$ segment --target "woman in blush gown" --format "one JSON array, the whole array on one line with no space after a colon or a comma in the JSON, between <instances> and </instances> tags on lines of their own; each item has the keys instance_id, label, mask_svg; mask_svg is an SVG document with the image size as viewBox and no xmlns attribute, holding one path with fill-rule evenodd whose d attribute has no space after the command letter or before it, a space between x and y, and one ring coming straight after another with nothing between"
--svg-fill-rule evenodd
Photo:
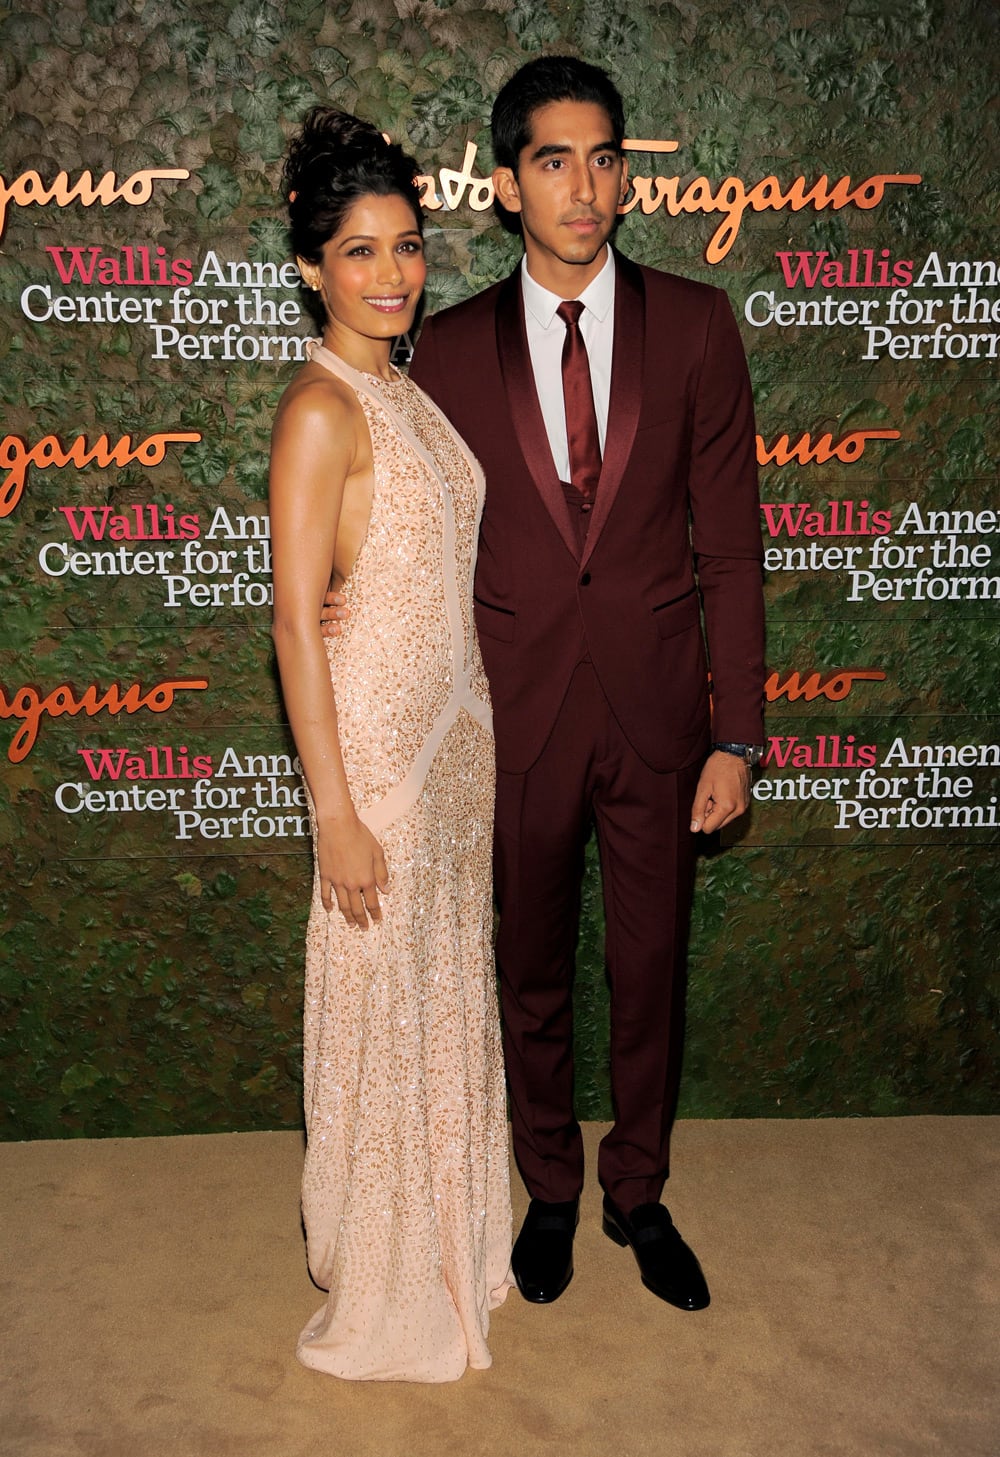
<instances>
[{"instance_id":1,"label":"woman in blush gown","mask_svg":"<svg viewBox=\"0 0 1000 1457\"><path fill-rule=\"evenodd\" d=\"M489 695L472 621L472 573L484 484L479 467L434 404L389 364L392 340L411 326L426 274L415 164L368 123L317 107L293 143L284 169L293 240L304 282L322 296L324 335L282 397L274 425L270 482L275 642L287 712L306 781L313 829L314 881L306 948L305 1035L306 1155L302 1199L311 1274L329 1298L301 1332L297 1353L304 1364L346 1378L444 1382L489 1364L489 1313L507 1294L511 1237L505 1102L492 952L491 856L494 773ZM320 611L330 579L345 593L351 616L336 640L321 636Z\"/></svg>"}]
</instances>

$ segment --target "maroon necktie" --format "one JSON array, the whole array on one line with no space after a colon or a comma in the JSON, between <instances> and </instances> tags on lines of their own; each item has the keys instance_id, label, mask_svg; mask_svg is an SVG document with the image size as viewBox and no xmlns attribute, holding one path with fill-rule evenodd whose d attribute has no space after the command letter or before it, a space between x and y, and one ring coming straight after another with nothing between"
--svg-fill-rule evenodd
<instances>
[{"instance_id":1,"label":"maroon necktie","mask_svg":"<svg viewBox=\"0 0 1000 1457\"><path fill-rule=\"evenodd\" d=\"M601 470L601 451L587 349L579 328L579 320L584 306L578 299L561 302L556 311L567 327L561 362L571 481L572 485L589 499L595 494Z\"/></svg>"}]
</instances>

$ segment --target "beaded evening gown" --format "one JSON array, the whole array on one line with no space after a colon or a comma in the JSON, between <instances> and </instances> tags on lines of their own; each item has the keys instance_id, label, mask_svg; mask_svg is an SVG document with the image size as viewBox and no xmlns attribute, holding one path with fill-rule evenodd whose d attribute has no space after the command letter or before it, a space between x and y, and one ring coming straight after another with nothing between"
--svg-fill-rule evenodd
<instances>
[{"instance_id":1,"label":"beaded evening gown","mask_svg":"<svg viewBox=\"0 0 1000 1457\"><path fill-rule=\"evenodd\" d=\"M369 426L374 456L374 492L368 533L344 590L352 613L340 638L326 642L349 786L358 814L383 845L390 875L381 924L362 933L323 908L315 882L307 935L305 1015L305 1109L308 1140L302 1192L310 1271L329 1297L298 1338L302 1363L345 1378L442 1382L489 1365L488 1312L506 1296L511 1241L506 1114L492 948L492 833L494 766L489 695L471 614L472 574L483 491L482 473L442 415L412 382L359 374L323 347L313 345L311 357L354 388Z\"/></svg>"}]
</instances>

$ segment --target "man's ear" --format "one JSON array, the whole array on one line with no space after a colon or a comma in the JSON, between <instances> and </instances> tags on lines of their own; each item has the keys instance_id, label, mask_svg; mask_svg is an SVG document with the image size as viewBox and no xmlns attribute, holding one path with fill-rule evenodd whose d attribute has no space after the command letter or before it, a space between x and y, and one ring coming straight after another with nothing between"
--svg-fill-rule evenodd
<instances>
[{"instance_id":1,"label":"man's ear","mask_svg":"<svg viewBox=\"0 0 1000 1457\"><path fill-rule=\"evenodd\" d=\"M508 212L519 213L522 209L519 188L516 176L512 168L508 167L498 167L493 171L492 178L497 200Z\"/></svg>"},{"instance_id":2,"label":"man's ear","mask_svg":"<svg viewBox=\"0 0 1000 1457\"><path fill-rule=\"evenodd\" d=\"M321 270L319 265L296 256L296 264L307 288L313 291L319 291L321 282Z\"/></svg>"},{"instance_id":3,"label":"man's ear","mask_svg":"<svg viewBox=\"0 0 1000 1457\"><path fill-rule=\"evenodd\" d=\"M622 171L618 206L621 207L627 194L629 185L628 176L629 172L628 157L622 157Z\"/></svg>"}]
</instances>

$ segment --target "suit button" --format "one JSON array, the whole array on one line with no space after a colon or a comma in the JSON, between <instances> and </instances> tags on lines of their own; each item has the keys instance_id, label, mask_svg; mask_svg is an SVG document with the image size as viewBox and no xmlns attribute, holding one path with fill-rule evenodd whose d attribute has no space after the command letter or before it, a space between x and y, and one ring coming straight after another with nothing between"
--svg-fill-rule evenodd
<instances>
[{"instance_id":1,"label":"suit button","mask_svg":"<svg viewBox=\"0 0 1000 1457\"><path fill-rule=\"evenodd\" d=\"M588 586L591 581L591 575L589 571L583 573L580 579L580 585L584 587Z\"/></svg>"}]
</instances>

